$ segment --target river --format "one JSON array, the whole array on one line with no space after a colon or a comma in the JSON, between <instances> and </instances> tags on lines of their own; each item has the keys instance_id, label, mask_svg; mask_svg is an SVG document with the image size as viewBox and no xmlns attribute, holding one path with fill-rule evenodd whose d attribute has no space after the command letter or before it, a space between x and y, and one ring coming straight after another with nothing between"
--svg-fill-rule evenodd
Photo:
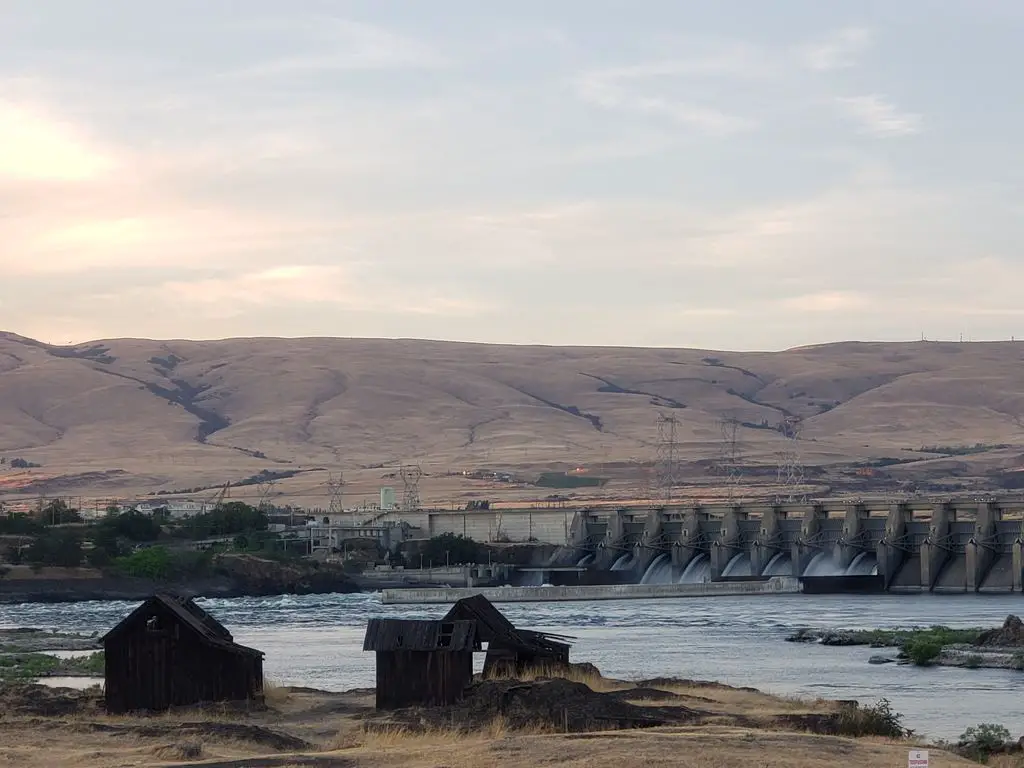
<instances>
[{"instance_id":1,"label":"river","mask_svg":"<svg viewBox=\"0 0 1024 768\"><path fill-rule=\"evenodd\" d=\"M1024 673L1008 670L868 665L868 658L879 651L864 647L838 648L784 642L786 635L798 628L880 628L943 625L954 627L999 626L1009 613L1024 613L1022 596L852 595L796 595L621 601L503 604L498 607L517 625L575 636L572 659L595 663L606 675L628 679L661 676L714 680L780 694L874 702L885 696L905 718L905 724L926 737L954 739L968 726L983 722L1003 723L1015 736L1024 733L1024 707L1019 696ZM381 605L377 595L356 594L201 600L201 604L230 629L238 642L264 650L266 675L281 684L308 686L331 690L374 686L374 655L362 652L362 638L367 617L425 618L443 615L443 606ZM0 627L37 627L84 632L105 632L138 604L124 602L85 602L81 603L0 605Z\"/></svg>"}]
</instances>

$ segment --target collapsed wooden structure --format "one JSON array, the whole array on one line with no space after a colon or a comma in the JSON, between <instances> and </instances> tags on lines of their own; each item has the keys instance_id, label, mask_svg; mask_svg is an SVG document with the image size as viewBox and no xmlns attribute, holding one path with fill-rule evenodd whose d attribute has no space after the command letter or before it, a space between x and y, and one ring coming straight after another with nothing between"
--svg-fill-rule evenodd
<instances>
[{"instance_id":1,"label":"collapsed wooden structure","mask_svg":"<svg viewBox=\"0 0 1024 768\"><path fill-rule=\"evenodd\" d=\"M444 621L472 621L476 623L479 640L488 644L483 671L484 677L519 674L529 669L555 665L569 665L569 638L528 630L518 629L488 600L481 594L458 600L445 616Z\"/></svg>"},{"instance_id":2,"label":"collapsed wooden structure","mask_svg":"<svg viewBox=\"0 0 1024 768\"><path fill-rule=\"evenodd\" d=\"M441 620L371 619L368 623L363 650L376 652L376 705L378 709L393 709L410 706L434 706L451 704L461 699L473 678L473 652L479 652L487 644L484 677L521 673L529 669L569 664L569 638L528 630L517 629L481 594L458 601Z\"/></svg>"},{"instance_id":3,"label":"collapsed wooden structure","mask_svg":"<svg viewBox=\"0 0 1024 768\"><path fill-rule=\"evenodd\" d=\"M208 702L243 700L261 700L263 692L263 652L236 643L227 629L190 599L167 595L156 595L147 600L103 637L105 661L105 705L108 712L159 711L172 707Z\"/></svg>"}]
</instances>

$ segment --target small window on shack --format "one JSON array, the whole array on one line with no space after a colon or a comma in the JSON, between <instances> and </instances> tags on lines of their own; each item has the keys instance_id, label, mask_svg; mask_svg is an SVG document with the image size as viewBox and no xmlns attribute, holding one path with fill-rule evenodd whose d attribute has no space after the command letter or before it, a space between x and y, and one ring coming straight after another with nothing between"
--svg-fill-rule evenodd
<instances>
[{"instance_id":1,"label":"small window on shack","mask_svg":"<svg viewBox=\"0 0 1024 768\"><path fill-rule=\"evenodd\" d=\"M147 632L157 632L161 631L162 627L158 616L154 615L149 617L146 622L146 628Z\"/></svg>"},{"instance_id":2,"label":"small window on shack","mask_svg":"<svg viewBox=\"0 0 1024 768\"><path fill-rule=\"evenodd\" d=\"M440 631L437 642L437 648L449 648L452 646L454 629L454 623L441 623Z\"/></svg>"}]
</instances>

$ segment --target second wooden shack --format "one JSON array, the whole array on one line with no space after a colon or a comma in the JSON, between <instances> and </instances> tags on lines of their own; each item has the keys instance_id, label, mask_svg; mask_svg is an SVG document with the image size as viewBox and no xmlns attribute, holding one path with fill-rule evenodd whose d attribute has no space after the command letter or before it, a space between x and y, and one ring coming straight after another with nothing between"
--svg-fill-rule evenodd
<instances>
[{"instance_id":1,"label":"second wooden shack","mask_svg":"<svg viewBox=\"0 0 1024 768\"><path fill-rule=\"evenodd\" d=\"M473 652L482 649L474 621L370 619L364 641L364 651L374 651L376 655L376 708L381 709L395 709L410 706L432 706L452 704L460 699L473 678Z\"/></svg>"}]
</instances>

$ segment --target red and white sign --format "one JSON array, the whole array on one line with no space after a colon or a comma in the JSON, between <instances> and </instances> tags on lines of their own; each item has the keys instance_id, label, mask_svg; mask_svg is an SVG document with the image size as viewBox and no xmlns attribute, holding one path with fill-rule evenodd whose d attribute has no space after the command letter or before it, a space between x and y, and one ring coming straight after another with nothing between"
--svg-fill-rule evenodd
<instances>
[{"instance_id":1,"label":"red and white sign","mask_svg":"<svg viewBox=\"0 0 1024 768\"><path fill-rule=\"evenodd\" d=\"M908 768L929 768L929 753L925 750L912 750L909 752L908 763Z\"/></svg>"}]
</instances>

